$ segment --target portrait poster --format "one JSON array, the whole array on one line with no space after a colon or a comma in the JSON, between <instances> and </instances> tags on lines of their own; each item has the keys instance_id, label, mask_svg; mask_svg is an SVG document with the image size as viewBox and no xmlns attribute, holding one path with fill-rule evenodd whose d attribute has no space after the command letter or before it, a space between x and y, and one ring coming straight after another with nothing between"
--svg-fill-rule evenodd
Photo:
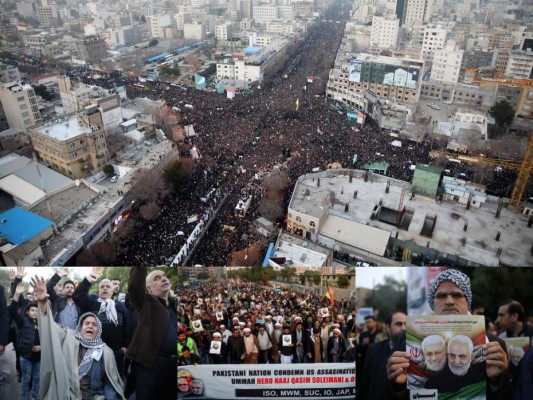
<instances>
[{"instance_id":1,"label":"portrait poster","mask_svg":"<svg viewBox=\"0 0 533 400\"><path fill-rule=\"evenodd\" d=\"M220 354L221 352L221 342L215 341L211 341L210 349L209 353L212 354Z\"/></svg>"},{"instance_id":2,"label":"portrait poster","mask_svg":"<svg viewBox=\"0 0 533 400\"><path fill-rule=\"evenodd\" d=\"M216 317L217 321L223 321L224 319L223 313L221 312L216 312Z\"/></svg>"},{"instance_id":3,"label":"portrait poster","mask_svg":"<svg viewBox=\"0 0 533 400\"><path fill-rule=\"evenodd\" d=\"M320 310L321 316L325 318L325 317L329 317L330 316L329 313L329 309L327 308L321 308Z\"/></svg>"},{"instance_id":4,"label":"portrait poster","mask_svg":"<svg viewBox=\"0 0 533 400\"><path fill-rule=\"evenodd\" d=\"M282 346L291 346L292 344L292 336L290 335L282 335Z\"/></svg>"},{"instance_id":5,"label":"portrait poster","mask_svg":"<svg viewBox=\"0 0 533 400\"><path fill-rule=\"evenodd\" d=\"M410 358L410 365L407 372L408 376L407 385L410 390L410 399L427 398L442 400L460 399L465 400L486 400L486 365L483 347L486 341L484 316L460 315L424 315L424 316L407 316L406 350Z\"/></svg>"},{"instance_id":6,"label":"portrait poster","mask_svg":"<svg viewBox=\"0 0 533 400\"><path fill-rule=\"evenodd\" d=\"M513 337L511 338L504 338L505 343L506 343L509 360L509 364L513 367L518 367L518 365L524 355L529 349L531 344L529 337Z\"/></svg>"},{"instance_id":7,"label":"portrait poster","mask_svg":"<svg viewBox=\"0 0 533 400\"><path fill-rule=\"evenodd\" d=\"M203 327L202 322L201 320L194 320L196 321L192 321L192 325L194 332L199 332L203 331Z\"/></svg>"}]
</instances>

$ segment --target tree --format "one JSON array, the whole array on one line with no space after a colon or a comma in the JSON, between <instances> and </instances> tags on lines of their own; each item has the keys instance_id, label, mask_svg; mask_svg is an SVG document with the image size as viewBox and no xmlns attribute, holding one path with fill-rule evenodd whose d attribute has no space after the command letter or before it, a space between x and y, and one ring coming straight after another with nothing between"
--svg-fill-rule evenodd
<instances>
[{"instance_id":1,"label":"tree","mask_svg":"<svg viewBox=\"0 0 533 400\"><path fill-rule=\"evenodd\" d=\"M489 111L491 115L495 118L496 124L500 134L502 134L507 131L507 130L512 123L514 119L515 115L515 111L509 102L505 100L501 100L494 105Z\"/></svg>"},{"instance_id":2,"label":"tree","mask_svg":"<svg viewBox=\"0 0 533 400\"><path fill-rule=\"evenodd\" d=\"M114 174L114 167L112 165L108 164L107 164L103 167L103 171L106 175L110 176Z\"/></svg>"},{"instance_id":3,"label":"tree","mask_svg":"<svg viewBox=\"0 0 533 400\"><path fill-rule=\"evenodd\" d=\"M383 283L376 286L372 292L368 296L362 306L367 307L371 307L379 311L379 315L383 318L387 318L392 311L401 311L405 312L407 307L407 287L405 281L398 281L394 278L390 276L386 276Z\"/></svg>"},{"instance_id":4,"label":"tree","mask_svg":"<svg viewBox=\"0 0 533 400\"><path fill-rule=\"evenodd\" d=\"M43 99L47 101L51 101L52 100L54 96L49 92L47 87L44 85L37 85L33 87L36 94L43 98Z\"/></svg>"},{"instance_id":5,"label":"tree","mask_svg":"<svg viewBox=\"0 0 533 400\"><path fill-rule=\"evenodd\" d=\"M166 181L176 189L179 185L183 179L182 164L180 160L176 160L164 169L163 176Z\"/></svg>"},{"instance_id":6,"label":"tree","mask_svg":"<svg viewBox=\"0 0 533 400\"><path fill-rule=\"evenodd\" d=\"M158 43L159 43L157 39L154 38L150 40L148 44L149 47L153 47L158 45Z\"/></svg>"},{"instance_id":7,"label":"tree","mask_svg":"<svg viewBox=\"0 0 533 400\"><path fill-rule=\"evenodd\" d=\"M350 280L344 275L340 275L336 281L338 287L344 289L348 287L350 283Z\"/></svg>"},{"instance_id":8,"label":"tree","mask_svg":"<svg viewBox=\"0 0 533 400\"><path fill-rule=\"evenodd\" d=\"M143 15L141 15L140 20L143 24L146 23L146 17Z\"/></svg>"},{"instance_id":9,"label":"tree","mask_svg":"<svg viewBox=\"0 0 533 400\"><path fill-rule=\"evenodd\" d=\"M141 217L148 221L150 221L157 217L160 211L160 207L153 201L150 202L146 204L145 204L140 207L139 213Z\"/></svg>"}]
</instances>

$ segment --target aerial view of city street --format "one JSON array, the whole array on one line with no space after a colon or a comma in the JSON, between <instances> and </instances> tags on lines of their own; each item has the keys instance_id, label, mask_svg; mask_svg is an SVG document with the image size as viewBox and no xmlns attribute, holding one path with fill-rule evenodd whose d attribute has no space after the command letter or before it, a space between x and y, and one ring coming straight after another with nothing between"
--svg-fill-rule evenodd
<instances>
[{"instance_id":1,"label":"aerial view of city street","mask_svg":"<svg viewBox=\"0 0 533 400\"><path fill-rule=\"evenodd\" d=\"M175 266L352 266L359 267L417 265L468 266L533 266L533 137L533 3L529 0L496 1L492 0L228 0L120 0L114 3L100 0L0 0L0 266L158 265Z\"/></svg>"}]
</instances>

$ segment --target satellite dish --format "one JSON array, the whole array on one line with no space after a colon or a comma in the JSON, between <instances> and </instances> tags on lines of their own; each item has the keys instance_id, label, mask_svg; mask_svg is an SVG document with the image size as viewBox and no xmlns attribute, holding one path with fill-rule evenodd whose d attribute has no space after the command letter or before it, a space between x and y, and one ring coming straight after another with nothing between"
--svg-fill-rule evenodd
<instances>
[{"instance_id":1,"label":"satellite dish","mask_svg":"<svg viewBox=\"0 0 533 400\"><path fill-rule=\"evenodd\" d=\"M77 178L74 182L77 187L81 186L80 185L80 180L78 179Z\"/></svg>"}]
</instances>

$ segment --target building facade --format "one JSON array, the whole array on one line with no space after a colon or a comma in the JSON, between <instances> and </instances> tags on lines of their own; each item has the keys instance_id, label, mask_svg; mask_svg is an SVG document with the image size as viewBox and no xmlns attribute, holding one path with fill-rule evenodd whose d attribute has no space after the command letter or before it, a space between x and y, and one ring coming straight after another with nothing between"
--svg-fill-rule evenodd
<instances>
[{"instance_id":1,"label":"building facade","mask_svg":"<svg viewBox=\"0 0 533 400\"><path fill-rule=\"evenodd\" d=\"M41 122L41 115L37 103L37 98L31 85L21 82L12 82L0 85L0 100L10 129L11 128L17 128L24 132L30 127Z\"/></svg>"}]
</instances>

